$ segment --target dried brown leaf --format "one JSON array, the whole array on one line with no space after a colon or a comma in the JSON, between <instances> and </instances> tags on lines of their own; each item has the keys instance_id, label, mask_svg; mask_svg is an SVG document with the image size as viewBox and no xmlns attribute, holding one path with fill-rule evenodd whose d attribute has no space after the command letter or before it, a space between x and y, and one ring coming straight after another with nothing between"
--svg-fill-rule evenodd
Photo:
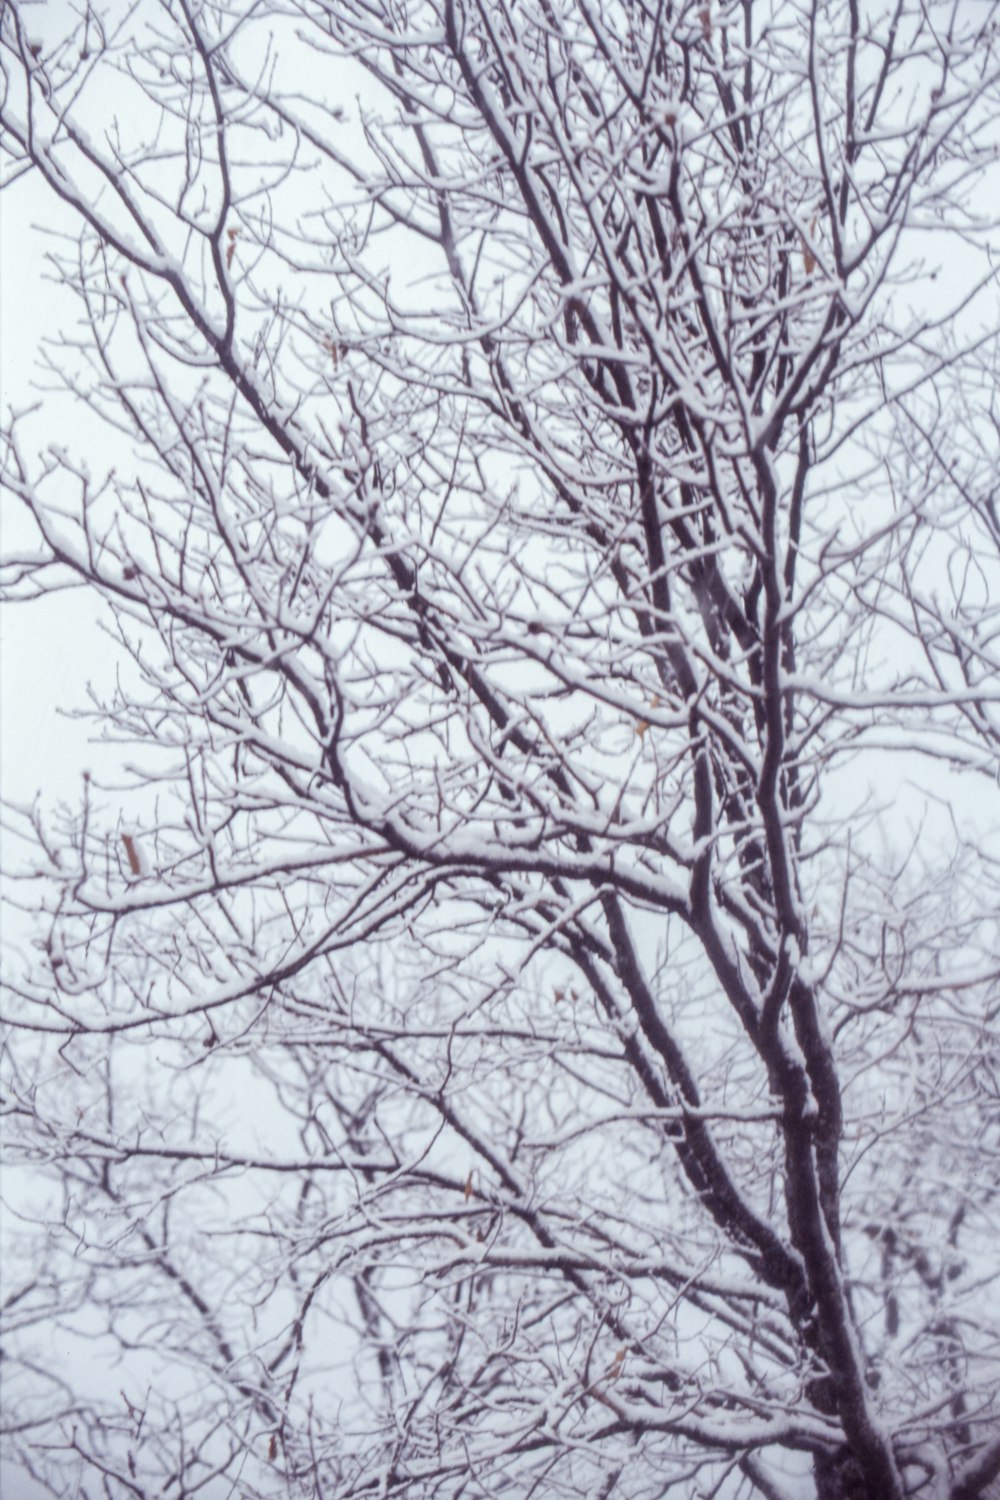
<instances>
[{"instance_id":1,"label":"dried brown leaf","mask_svg":"<svg viewBox=\"0 0 1000 1500\"><path fill-rule=\"evenodd\" d=\"M124 832L121 837L131 873L136 876L140 875L142 871L140 856L133 835Z\"/></svg>"}]
</instances>

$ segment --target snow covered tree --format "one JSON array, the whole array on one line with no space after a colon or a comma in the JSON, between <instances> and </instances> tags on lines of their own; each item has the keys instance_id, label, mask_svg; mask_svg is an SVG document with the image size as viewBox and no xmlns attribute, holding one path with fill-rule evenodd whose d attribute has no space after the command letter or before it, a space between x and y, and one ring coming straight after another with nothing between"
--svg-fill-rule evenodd
<instances>
[{"instance_id":1,"label":"snow covered tree","mask_svg":"<svg viewBox=\"0 0 1000 1500\"><path fill-rule=\"evenodd\" d=\"M976 1500L1000 1475L998 864L1000 721L996 239L1000 9L978 0L257 0L168 0L1 7L7 205L48 203L49 274L71 313L4 421L4 508L19 509L3 577L12 602L75 589L110 630L116 675L88 706L104 751L78 769L78 797L6 808L11 924L4 983L7 1187L4 1397L8 1461L57 1496L544 1497L548 1499Z\"/></svg>"}]
</instances>

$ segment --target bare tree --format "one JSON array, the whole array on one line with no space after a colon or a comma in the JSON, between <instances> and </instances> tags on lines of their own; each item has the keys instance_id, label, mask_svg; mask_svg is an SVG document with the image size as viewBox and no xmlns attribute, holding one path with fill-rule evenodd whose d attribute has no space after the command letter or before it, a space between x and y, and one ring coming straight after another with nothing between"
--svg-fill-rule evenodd
<instances>
[{"instance_id":1,"label":"bare tree","mask_svg":"<svg viewBox=\"0 0 1000 1500\"><path fill-rule=\"evenodd\" d=\"M6 965L6 1138L16 1202L7 1222L5 1429L11 1457L58 1496L724 1497L975 1500L1000 1476L997 1218L1000 1155L996 805L999 723L995 225L1000 29L995 4L526 0L141 0L100 10L85 1L48 12L3 4L4 133L10 212L29 181L52 196L50 273L77 307L37 375L43 406L9 414L2 478L35 530L4 564L9 600L75 587L100 606L118 650L115 686L91 706L98 734L119 747L117 776L83 766L76 804L7 808L10 891L34 924Z\"/></svg>"}]
</instances>

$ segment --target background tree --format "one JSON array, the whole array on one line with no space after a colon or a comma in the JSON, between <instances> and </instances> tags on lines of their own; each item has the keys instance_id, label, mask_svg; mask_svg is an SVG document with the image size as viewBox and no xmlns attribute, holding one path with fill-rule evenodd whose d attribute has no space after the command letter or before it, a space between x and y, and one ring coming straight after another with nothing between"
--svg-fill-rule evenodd
<instances>
[{"instance_id":1,"label":"background tree","mask_svg":"<svg viewBox=\"0 0 1000 1500\"><path fill-rule=\"evenodd\" d=\"M92 707L99 733L121 748L115 776L84 768L77 804L9 809L8 853L35 925L7 965L6 1135L13 1173L5 1392L10 1455L58 1495L765 1497L974 1500L1000 1475L997 1279L997 750L996 296L989 238L997 195L998 9L991 5L420 0L141 1L46 14L4 4L4 140L12 206L26 176L51 190L53 270L77 310L45 357L44 404L7 422L3 482L35 527L5 563L10 599L75 587L100 606L118 647L116 685ZM935 786L946 816L907 786Z\"/></svg>"}]
</instances>

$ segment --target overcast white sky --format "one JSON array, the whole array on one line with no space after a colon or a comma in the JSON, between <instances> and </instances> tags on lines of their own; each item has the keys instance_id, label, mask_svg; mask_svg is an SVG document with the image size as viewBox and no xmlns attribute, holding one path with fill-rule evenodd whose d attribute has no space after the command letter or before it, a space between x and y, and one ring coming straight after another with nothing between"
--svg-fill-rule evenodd
<instances>
[{"instance_id":1,"label":"overcast white sky","mask_svg":"<svg viewBox=\"0 0 1000 1500\"><path fill-rule=\"evenodd\" d=\"M93 676L97 637L93 600L67 593L29 605L0 608L0 781L5 799L25 800L41 790L69 796L78 787L86 749L87 730L60 717L56 705L82 705L88 678ZM46 238L35 225L52 214L52 203L28 179L21 179L0 196L0 393L5 419L11 407L21 408L42 397L31 389L33 364L43 336L55 334L66 311L66 297L42 277ZM21 545L31 545L31 528L20 516L16 499L6 492L0 498L1 545L6 556ZM44 409L24 427L36 451L53 435L44 431Z\"/></svg>"},{"instance_id":2,"label":"overcast white sky","mask_svg":"<svg viewBox=\"0 0 1000 1500\"><path fill-rule=\"evenodd\" d=\"M87 725L64 718L59 709L84 704L87 680L100 670L100 642L92 596L64 593L49 599L0 607L0 794L8 801L27 802L40 792L44 799L77 799L83 770L94 758ZM5 421L11 408L22 408L41 397L31 390L32 369L42 338L57 333L66 312L66 300L42 277L46 238L36 225L52 219L52 201L27 179L20 179L0 196L0 403ZM31 542L31 530L10 493L0 491L0 548L5 556ZM0 1462L0 1492L5 1500L39 1500L48 1493L22 1472ZM0 944L6 952L4 963L15 963L22 918L0 899ZM41 448L49 437L44 409L26 425L33 449ZM8 1201L15 1185L7 1168L0 1191ZM6 848L1 863L16 859L16 849Z\"/></svg>"}]
</instances>

